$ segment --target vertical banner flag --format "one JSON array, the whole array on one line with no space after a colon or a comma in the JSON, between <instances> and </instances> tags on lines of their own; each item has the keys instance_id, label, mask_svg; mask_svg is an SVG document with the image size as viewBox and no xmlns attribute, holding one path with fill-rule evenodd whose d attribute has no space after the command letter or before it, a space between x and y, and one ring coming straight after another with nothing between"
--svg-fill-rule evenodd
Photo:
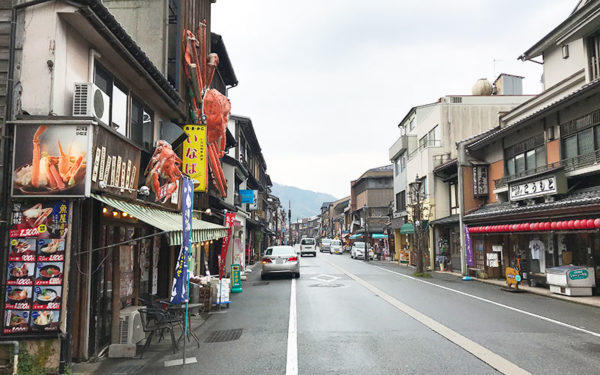
<instances>
[{"instance_id":1,"label":"vertical banner flag","mask_svg":"<svg viewBox=\"0 0 600 375\"><path fill-rule=\"evenodd\" d=\"M465 236L466 256L467 266L470 267L474 267L475 263L474 262L472 245L470 237L469 230L467 225L464 225L465 231Z\"/></svg>"},{"instance_id":2,"label":"vertical banner flag","mask_svg":"<svg viewBox=\"0 0 600 375\"><path fill-rule=\"evenodd\" d=\"M193 182L185 175L182 182L182 215L183 219L182 226L182 244L176 265L170 302L174 304L184 303L187 301L188 273L188 260L191 244L192 217L193 197Z\"/></svg>"},{"instance_id":3,"label":"vertical banner flag","mask_svg":"<svg viewBox=\"0 0 600 375\"><path fill-rule=\"evenodd\" d=\"M222 239L222 247L219 262L219 279L221 280L223 275L223 271L225 266L226 258L230 240L233 228L236 215L235 213L226 213L224 226L228 229L228 235Z\"/></svg>"},{"instance_id":4,"label":"vertical banner flag","mask_svg":"<svg viewBox=\"0 0 600 375\"><path fill-rule=\"evenodd\" d=\"M196 187L194 191L201 192L206 192L207 188L207 129L206 125L185 125L184 130L188 137L183 144L183 172L199 183Z\"/></svg>"}]
</instances>

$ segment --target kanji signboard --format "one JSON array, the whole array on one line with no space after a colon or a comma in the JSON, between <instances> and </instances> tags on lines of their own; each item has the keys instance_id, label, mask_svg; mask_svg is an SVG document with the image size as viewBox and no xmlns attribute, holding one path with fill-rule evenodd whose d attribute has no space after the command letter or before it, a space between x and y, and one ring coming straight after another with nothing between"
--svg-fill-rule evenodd
<instances>
[{"instance_id":1,"label":"kanji signboard","mask_svg":"<svg viewBox=\"0 0 600 375\"><path fill-rule=\"evenodd\" d=\"M206 125L185 125L184 130L189 137L183 142L183 172L188 175L192 179L198 181L194 191L198 191L205 192L207 188L207 129Z\"/></svg>"}]
</instances>

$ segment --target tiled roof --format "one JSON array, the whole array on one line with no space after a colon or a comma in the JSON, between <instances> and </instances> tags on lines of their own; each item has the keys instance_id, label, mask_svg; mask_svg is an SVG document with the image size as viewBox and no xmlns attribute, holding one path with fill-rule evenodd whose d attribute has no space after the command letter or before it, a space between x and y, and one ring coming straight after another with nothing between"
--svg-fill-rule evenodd
<instances>
[{"instance_id":1,"label":"tiled roof","mask_svg":"<svg viewBox=\"0 0 600 375\"><path fill-rule=\"evenodd\" d=\"M385 166L369 169L368 172L378 172L389 171L393 169L393 165L391 164Z\"/></svg>"},{"instance_id":2,"label":"tiled roof","mask_svg":"<svg viewBox=\"0 0 600 375\"><path fill-rule=\"evenodd\" d=\"M458 214L454 214L454 215L449 216L439 219L431 221L430 225L442 225L447 224L458 223L459 221L459 216Z\"/></svg>"},{"instance_id":3,"label":"tiled roof","mask_svg":"<svg viewBox=\"0 0 600 375\"><path fill-rule=\"evenodd\" d=\"M574 192L564 197L553 202L541 203L536 203L535 205L514 207L510 202L499 203L493 204L489 204L463 217L467 220L472 219L479 219L485 217L494 217L526 213L542 212L542 211L565 208L572 207L587 206L591 204L600 204L600 188L591 188Z\"/></svg>"}]
</instances>

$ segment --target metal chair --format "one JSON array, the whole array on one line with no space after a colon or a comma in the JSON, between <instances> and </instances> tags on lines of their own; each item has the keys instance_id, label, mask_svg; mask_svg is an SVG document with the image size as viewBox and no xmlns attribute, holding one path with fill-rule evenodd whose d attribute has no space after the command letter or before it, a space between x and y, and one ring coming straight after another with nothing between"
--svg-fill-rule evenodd
<instances>
[{"instance_id":1,"label":"metal chair","mask_svg":"<svg viewBox=\"0 0 600 375\"><path fill-rule=\"evenodd\" d=\"M143 358L144 352L151 342L155 334L158 333L162 335L165 330L170 331L173 349L173 353L177 353L177 344L173 329L173 322L169 315L161 309L149 307L139 308L143 329L145 333L149 333L144 346L141 352L140 358Z\"/></svg>"}]
</instances>

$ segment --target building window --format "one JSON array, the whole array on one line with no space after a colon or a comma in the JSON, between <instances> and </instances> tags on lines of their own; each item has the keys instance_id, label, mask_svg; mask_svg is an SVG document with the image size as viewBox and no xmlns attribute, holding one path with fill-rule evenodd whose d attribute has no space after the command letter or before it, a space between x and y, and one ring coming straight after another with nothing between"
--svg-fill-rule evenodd
<instances>
[{"instance_id":1,"label":"building window","mask_svg":"<svg viewBox=\"0 0 600 375\"><path fill-rule=\"evenodd\" d=\"M135 144L150 152L153 146L154 132L154 116L152 111L144 105L141 101L133 97L131 107L130 132L130 138Z\"/></svg>"},{"instance_id":2,"label":"building window","mask_svg":"<svg viewBox=\"0 0 600 375\"><path fill-rule=\"evenodd\" d=\"M402 191L396 194L396 211L398 212L407 210L406 209L406 202L405 191Z\"/></svg>"},{"instance_id":3,"label":"building window","mask_svg":"<svg viewBox=\"0 0 600 375\"><path fill-rule=\"evenodd\" d=\"M400 159L396 159L395 164L394 162L395 168L395 174L397 177L400 173L401 169L401 162L402 158L398 158Z\"/></svg>"},{"instance_id":4,"label":"building window","mask_svg":"<svg viewBox=\"0 0 600 375\"><path fill-rule=\"evenodd\" d=\"M409 123L409 127L410 131L414 130L415 128L415 120L416 119L412 118Z\"/></svg>"},{"instance_id":5,"label":"building window","mask_svg":"<svg viewBox=\"0 0 600 375\"><path fill-rule=\"evenodd\" d=\"M587 40L587 45L589 65L590 75L590 80L597 80L600 76L600 31L591 36Z\"/></svg>"},{"instance_id":6,"label":"building window","mask_svg":"<svg viewBox=\"0 0 600 375\"><path fill-rule=\"evenodd\" d=\"M544 145L533 149L529 149L528 151L518 153L505 159L506 169L506 175L509 176L517 175L547 165L546 150ZM508 150L504 153L510 155L510 151Z\"/></svg>"},{"instance_id":7,"label":"building window","mask_svg":"<svg viewBox=\"0 0 600 375\"><path fill-rule=\"evenodd\" d=\"M429 131L428 136L428 147L439 147L441 144L441 139L440 128L437 124L434 128Z\"/></svg>"},{"instance_id":8,"label":"building window","mask_svg":"<svg viewBox=\"0 0 600 375\"><path fill-rule=\"evenodd\" d=\"M458 214L458 192L457 183L455 182L451 182L450 185L450 213L451 215Z\"/></svg>"}]
</instances>

